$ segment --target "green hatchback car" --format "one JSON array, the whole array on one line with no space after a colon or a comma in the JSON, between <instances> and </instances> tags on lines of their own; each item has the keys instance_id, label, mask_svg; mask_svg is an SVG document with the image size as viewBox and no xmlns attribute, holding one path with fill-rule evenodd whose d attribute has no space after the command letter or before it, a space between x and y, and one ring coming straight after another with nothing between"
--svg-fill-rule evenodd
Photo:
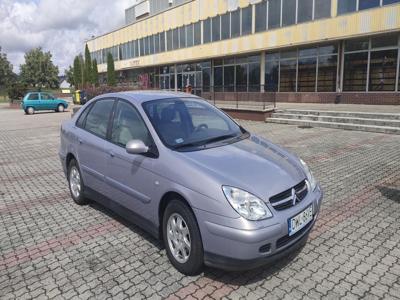
<instances>
[{"instance_id":1,"label":"green hatchback car","mask_svg":"<svg viewBox=\"0 0 400 300\"><path fill-rule=\"evenodd\" d=\"M25 95L21 104L21 108L26 112L24 113L31 115L35 113L35 111L46 110L53 110L57 112L64 112L65 109L68 108L68 104L67 100L55 98L54 96L49 93L43 92L30 92Z\"/></svg>"}]
</instances>

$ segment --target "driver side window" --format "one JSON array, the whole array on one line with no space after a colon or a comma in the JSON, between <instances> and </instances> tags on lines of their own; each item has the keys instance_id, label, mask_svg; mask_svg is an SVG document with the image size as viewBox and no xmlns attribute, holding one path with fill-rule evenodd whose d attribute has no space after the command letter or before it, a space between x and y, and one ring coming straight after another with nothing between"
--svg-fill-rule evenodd
<instances>
[{"instance_id":1,"label":"driver side window","mask_svg":"<svg viewBox=\"0 0 400 300\"><path fill-rule=\"evenodd\" d=\"M129 104L123 101L119 101L117 104L114 117L111 135L111 141L116 144L125 147L127 143L131 140L140 140L144 142L144 144L149 146L151 142L150 134L144 122L138 112Z\"/></svg>"}]
</instances>

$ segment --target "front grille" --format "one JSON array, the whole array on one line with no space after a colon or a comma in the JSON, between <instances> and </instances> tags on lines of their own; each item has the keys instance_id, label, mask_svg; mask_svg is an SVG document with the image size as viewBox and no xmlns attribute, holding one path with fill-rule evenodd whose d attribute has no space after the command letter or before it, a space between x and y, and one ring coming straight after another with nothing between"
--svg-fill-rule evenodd
<instances>
[{"instance_id":1,"label":"front grille","mask_svg":"<svg viewBox=\"0 0 400 300\"><path fill-rule=\"evenodd\" d=\"M276 249L280 248L286 245L295 239L300 236L310 228L313 223L311 220L307 225L297 232L291 236L287 235L277 240L276 245Z\"/></svg>"},{"instance_id":2,"label":"front grille","mask_svg":"<svg viewBox=\"0 0 400 300\"><path fill-rule=\"evenodd\" d=\"M308 185L306 180L303 180L298 184L291 188L271 197L270 198L269 200L274 209L279 210L283 210L293 206L298 203L302 201L306 196L308 192ZM295 193L296 199L295 204L293 201L293 196Z\"/></svg>"}]
</instances>

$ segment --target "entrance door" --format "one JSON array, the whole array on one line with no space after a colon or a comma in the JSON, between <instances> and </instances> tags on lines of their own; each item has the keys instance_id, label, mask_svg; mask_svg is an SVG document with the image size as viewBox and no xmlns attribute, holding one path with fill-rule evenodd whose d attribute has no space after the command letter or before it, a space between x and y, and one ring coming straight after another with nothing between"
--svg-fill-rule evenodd
<instances>
[{"instance_id":1,"label":"entrance door","mask_svg":"<svg viewBox=\"0 0 400 300\"><path fill-rule=\"evenodd\" d=\"M192 87L192 91L195 87L195 72L190 72L188 73L183 73L182 80L182 86L185 91L187 89L185 88L189 86L190 85Z\"/></svg>"}]
</instances>

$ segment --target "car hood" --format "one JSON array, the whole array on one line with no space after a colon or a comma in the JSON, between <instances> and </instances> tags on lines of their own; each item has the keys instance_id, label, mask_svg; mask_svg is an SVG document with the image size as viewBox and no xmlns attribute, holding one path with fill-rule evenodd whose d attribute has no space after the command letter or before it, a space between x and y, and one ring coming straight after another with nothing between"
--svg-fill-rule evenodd
<instances>
[{"instance_id":1,"label":"car hood","mask_svg":"<svg viewBox=\"0 0 400 300\"><path fill-rule=\"evenodd\" d=\"M285 190L301 182L306 176L298 159L286 151L266 140L252 135L251 137L238 142L218 147L211 148L199 151L181 153L190 163L199 170L211 177L221 185L227 185L237 187L247 191L265 200L272 196Z\"/></svg>"}]
</instances>

